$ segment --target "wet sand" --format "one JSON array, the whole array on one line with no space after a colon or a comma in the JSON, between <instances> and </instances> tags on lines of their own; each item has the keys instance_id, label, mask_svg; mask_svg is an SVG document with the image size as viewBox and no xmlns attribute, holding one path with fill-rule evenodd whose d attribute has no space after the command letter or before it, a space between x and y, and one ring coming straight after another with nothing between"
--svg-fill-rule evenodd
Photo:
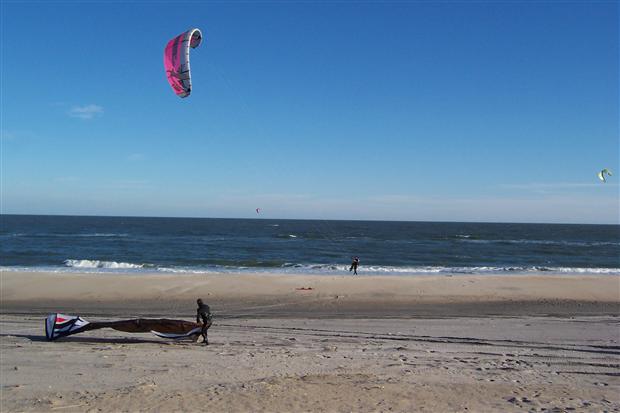
<instances>
[{"instance_id":1,"label":"wet sand","mask_svg":"<svg viewBox=\"0 0 620 413\"><path fill-rule=\"evenodd\" d=\"M496 276L430 276L408 277L361 276L259 275L182 275L119 275L0 272L2 313L14 313L34 311L43 313L64 311L98 315L182 315L192 317L196 298L201 297L212 306L212 311L222 317L312 317L388 317L506 315L614 315L620 313L620 276L568 276L564 275Z\"/></svg>"},{"instance_id":2,"label":"wet sand","mask_svg":"<svg viewBox=\"0 0 620 413\"><path fill-rule=\"evenodd\" d=\"M341 412L355 411L620 411L620 277L540 275L524 277L489 276L419 277L346 277L221 275L207 276L129 276L2 273L0 329L1 345L0 372L1 382L0 411L275 411L280 412L303 411ZM191 320L197 295L210 304L217 318L210 332L211 345L169 341L147 334L128 334L106 329L88 332L52 342L45 341L43 319L47 312L63 311L95 321L140 316L171 316Z\"/></svg>"}]
</instances>

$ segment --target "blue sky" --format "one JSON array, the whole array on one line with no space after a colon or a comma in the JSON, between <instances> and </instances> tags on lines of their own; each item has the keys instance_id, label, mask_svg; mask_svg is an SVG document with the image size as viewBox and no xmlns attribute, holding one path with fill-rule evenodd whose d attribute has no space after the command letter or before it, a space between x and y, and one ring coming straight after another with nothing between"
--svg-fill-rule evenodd
<instances>
[{"instance_id":1,"label":"blue sky","mask_svg":"<svg viewBox=\"0 0 620 413\"><path fill-rule=\"evenodd\" d=\"M256 217L256 206L266 218L612 223L619 222L620 190L618 2L332 2L27 2L2 0L1 134L1 208L3 213L219 217ZM166 41L193 26L201 29L207 39L191 53L193 92L186 100L176 97L166 82L162 61ZM606 166L616 173L606 185L599 182L595 173Z\"/></svg>"}]
</instances>

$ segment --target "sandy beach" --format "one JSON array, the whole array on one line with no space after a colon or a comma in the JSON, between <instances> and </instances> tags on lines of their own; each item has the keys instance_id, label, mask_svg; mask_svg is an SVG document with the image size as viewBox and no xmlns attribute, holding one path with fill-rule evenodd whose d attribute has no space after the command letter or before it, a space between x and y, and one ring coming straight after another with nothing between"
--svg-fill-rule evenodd
<instances>
[{"instance_id":1,"label":"sandy beach","mask_svg":"<svg viewBox=\"0 0 620 413\"><path fill-rule=\"evenodd\" d=\"M34 412L327 413L511 413L620 412L620 279L619 0L394 0L210 1L0 0L0 105L0 413Z\"/></svg>"},{"instance_id":2,"label":"sandy beach","mask_svg":"<svg viewBox=\"0 0 620 413\"><path fill-rule=\"evenodd\" d=\"M318 411L327 412L370 411L620 411L620 276L573 276L552 274L524 276L381 277L254 275L122 275L2 272L1 277L1 411L17 411ZM129 334L107 329L88 332L51 342L45 340L43 318L50 311L83 316L92 321L161 316L193 320L195 298L202 297L216 314L208 346L186 341L168 341L149 334Z\"/></svg>"}]
</instances>

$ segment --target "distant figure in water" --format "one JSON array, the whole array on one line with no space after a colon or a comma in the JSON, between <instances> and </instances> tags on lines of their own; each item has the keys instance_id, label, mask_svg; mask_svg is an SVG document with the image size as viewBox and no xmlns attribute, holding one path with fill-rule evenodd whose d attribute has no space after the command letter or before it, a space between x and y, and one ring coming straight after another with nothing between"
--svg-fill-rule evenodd
<instances>
[{"instance_id":1,"label":"distant figure in water","mask_svg":"<svg viewBox=\"0 0 620 413\"><path fill-rule=\"evenodd\" d=\"M349 271L353 271L353 275L357 275L357 270L359 263L359 257L356 256L355 258L354 256Z\"/></svg>"},{"instance_id":2,"label":"distant figure in water","mask_svg":"<svg viewBox=\"0 0 620 413\"><path fill-rule=\"evenodd\" d=\"M198 298L197 301L198 308L197 309L196 322L203 325L202 326L201 334L204 340L204 344L208 346L208 339L207 332L212 323L212 315L210 311L210 307L206 304L203 303L202 299Z\"/></svg>"}]
</instances>

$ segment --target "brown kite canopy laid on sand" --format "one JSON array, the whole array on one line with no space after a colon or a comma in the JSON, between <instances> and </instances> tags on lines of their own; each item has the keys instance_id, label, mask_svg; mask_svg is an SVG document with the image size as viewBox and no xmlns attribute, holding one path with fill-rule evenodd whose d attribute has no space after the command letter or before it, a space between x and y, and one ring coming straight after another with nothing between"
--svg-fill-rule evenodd
<instances>
[{"instance_id":1,"label":"brown kite canopy laid on sand","mask_svg":"<svg viewBox=\"0 0 620 413\"><path fill-rule=\"evenodd\" d=\"M160 337L176 339L187 338L201 334L202 325L197 323L182 320L160 319L144 319L140 318L136 319L105 322L89 322L78 316L72 316L55 313L57 314L51 314L47 317L45 326L47 339L51 341L59 338L91 330L103 328L111 328L120 331L131 333L141 333L150 332Z\"/></svg>"}]
</instances>

